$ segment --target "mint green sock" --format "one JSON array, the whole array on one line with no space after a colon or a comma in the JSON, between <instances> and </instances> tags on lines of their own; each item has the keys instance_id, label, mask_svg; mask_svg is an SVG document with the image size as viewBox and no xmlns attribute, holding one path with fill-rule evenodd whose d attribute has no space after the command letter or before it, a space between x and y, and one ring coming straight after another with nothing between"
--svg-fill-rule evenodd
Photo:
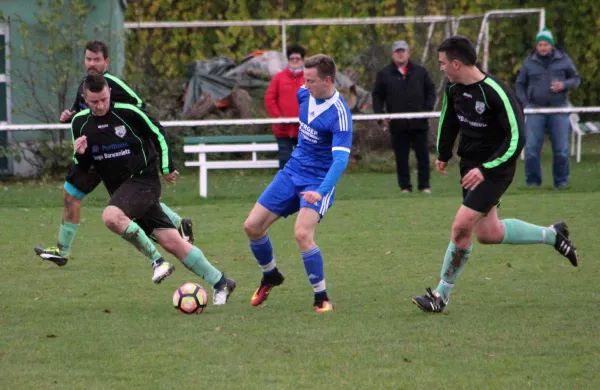
<instances>
[{"instance_id":1,"label":"mint green sock","mask_svg":"<svg viewBox=\"0 0 600 390\"><path fill-rule=\"evenodd\" d=\"M505 235L502 244L510 244L514 245L527 244L534 244L543 243L554 246L556 239L556 233L549 228L535 225L516 219L505 219L500 221L504 224L505 230Z\"/></svg>"},{"instance_id":2,"label":"mint green sock","mask_svg":"<svg viewBox=\"0 0 600 390\"><path fill-rule=\"evenodd\" d=\"M138 224L133 221L131 221L122 237L124 239L130 243L148 259L152 263L162 257L154 245L143 230L139 226Z\"/></svg>"},{"instance_id":3,"label":"mint green sock","mask_svg":"<svg viewBox=\"0 0 600 390\"><path fill-rule=\"evenodd\" d=\"M451 241L447 249L444 259L444 261L441 273L441 279L436 290L442 297L444 303L448 303L451 291L456 281L462 272L472 252L472 245L466 249L456 248L454 243Z\"/></svg>"},{"instance_id":4,"label":"mint green sock","mask_svg":"<svg viewBox=\"0 0 600 390\"><path fill-rule=\"evenodd\" d=\"M174 211L165 204L161 202L160 204L164 213L165 213L170 220L177 229L179 228L181 221L181 217Z\"/></svg>"},{"instance_id":5,"label":"mint green sock","mask_svg":"<svg viewBox=\"0 0 600 390\"><path fill-rule=\"evenodd\" d=\"M80 225L68 222L62 221L59 231L57 246L59 250L59 254L64 257L66 257L70 254L71 246Z\"/></svg>"},{"instance_id":6,"label":"mint green sock","mask_svg":"<svg viewBox=\"0 0 600 390\"><path fill-rule=\"evenodd\" d=\"M206 258L200 249L194 246L183 261L183 264L190 270L205 280L213 286L218 283L223 275L223 273L214 267Z\"/></svg>"}]
</instances>

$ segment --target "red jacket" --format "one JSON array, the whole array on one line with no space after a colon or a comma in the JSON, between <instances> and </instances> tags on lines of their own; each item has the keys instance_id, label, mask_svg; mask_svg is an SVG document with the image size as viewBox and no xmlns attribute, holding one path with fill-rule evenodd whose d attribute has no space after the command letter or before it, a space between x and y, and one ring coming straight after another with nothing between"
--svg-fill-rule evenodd
<instances>
[{"instance_id":1,"label":"red jacket","mask_svg":"<svg viewBox=\"0 0 600 390\"><path fill-rule=\"evenodd\" d=\"M302 70L296 74L288 68L276 74L273 78L266 92L264 100L266 108L270 116L274 118L281 117L298 117L299 113L299 107L296 95L299 89L305 82ZM272 124L274 137L298 137L298 124Z\"/></svg>"}]
</instances>

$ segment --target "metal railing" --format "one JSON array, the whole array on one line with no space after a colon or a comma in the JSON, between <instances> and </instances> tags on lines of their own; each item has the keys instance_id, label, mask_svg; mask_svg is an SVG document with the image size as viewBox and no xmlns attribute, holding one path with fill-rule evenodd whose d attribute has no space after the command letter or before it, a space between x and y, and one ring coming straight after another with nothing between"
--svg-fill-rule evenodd
<instances>
[{"instance_id":1,"label":"metal railing","mask_svg":"<svg viewBox=\"0 0 600 390\"><path fill-rule=\"evenodd\" d=\"M165 121L160 123L165 127L197 127L220 126L251 125L287 123L298 123L298 117L292 118L269 118L247 119L204 120L193 120ZM441 112L417 112L415 113L381 114L371 114L353 115L353 121L373 121L387 119L409 119L438 118ZM600 106L592 107L575 107L553 108L546 108L524 109L525 114L549 114L594 113L600 113ZM70 129L70 124L34 124L0 125L0 131L21 131L44 130L63 130Z\"/></svg>"}]
</instances>

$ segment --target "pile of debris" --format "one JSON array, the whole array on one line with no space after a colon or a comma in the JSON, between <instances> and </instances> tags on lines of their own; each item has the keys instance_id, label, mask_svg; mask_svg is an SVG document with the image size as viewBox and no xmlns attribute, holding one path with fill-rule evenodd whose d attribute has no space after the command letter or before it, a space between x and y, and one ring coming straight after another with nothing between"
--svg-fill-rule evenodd
<instances>
[{"instance_id":1,"label":"pile of debris","mask_svg":"<svg viewBox=\"0 0 600 390\"><path fill-rule=\"evenodd\" d=\"M284 54L278 51L255 51L244 58L239 65L227 57L219 57L207 60L197 61L186 66L186 76L188 80L183 98L183 114L185 119L205 119L210 117L225 118L242 118L267 117L263 100L265 90L274 75L287 67L287 60ZM351 69L347 69L343 72L338 71L336 78L336 87L344 97L353 113L371 113L371 93L358 85L359 73Z\"/></svg>"}]
</instances>

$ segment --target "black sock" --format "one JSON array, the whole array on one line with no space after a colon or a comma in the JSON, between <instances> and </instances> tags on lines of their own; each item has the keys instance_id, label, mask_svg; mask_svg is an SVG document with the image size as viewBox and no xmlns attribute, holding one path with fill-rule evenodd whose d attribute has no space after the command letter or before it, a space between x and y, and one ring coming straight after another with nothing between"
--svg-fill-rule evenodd
<instances>
[{"instance_id":1,"label":"black sock","mask_svg":"<svg viewBox=\"0 0 600 390\"><path fill-rule=\"evenodd\" d=\"M321 306L321 305L324 301L328 301L329 299L326 292L322 292L314 295L314 305L317 306Z\"/></svg>"}]
</instances>

